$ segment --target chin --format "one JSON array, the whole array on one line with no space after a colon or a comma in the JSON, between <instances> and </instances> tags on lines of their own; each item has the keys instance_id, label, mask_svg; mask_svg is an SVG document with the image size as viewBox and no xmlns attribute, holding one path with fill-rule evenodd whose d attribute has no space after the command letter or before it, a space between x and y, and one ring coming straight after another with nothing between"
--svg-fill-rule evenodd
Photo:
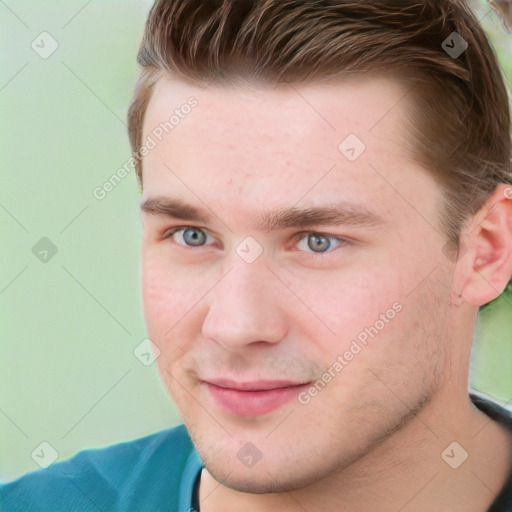
<instances>
[{"instance_id":1,"label":"chin","mask_svg":"<svg viewBox=\"0 0 512 512\"><path fill-rule=\"evenodd\" d=\"M211 464L205 464L206 468L212 477L218 482L235 491L253 494L266 494L288 492L301 489L315 483L319 478L319 472L313 472L309 475L284 474L277 469L276 465L272 464L270 472L261 466L258 470L256 467L244 470L234 470L230 468L221 468L211 467ZM291 468L286 466L288 470Z\"/></svg>"}]
</instances>

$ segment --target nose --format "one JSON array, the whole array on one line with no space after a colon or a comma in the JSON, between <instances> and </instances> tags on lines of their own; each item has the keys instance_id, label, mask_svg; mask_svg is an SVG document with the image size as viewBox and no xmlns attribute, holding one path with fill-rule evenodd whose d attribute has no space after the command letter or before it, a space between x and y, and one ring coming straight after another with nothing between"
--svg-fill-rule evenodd
<instances>
[{"instance_id":1,"label":"nose","mask_svg":"<svg viewBox=\"0 0 512 512\"><path fill-rule=\"evenodd\" d=\"M276 344L285 338L288 329L288 325L283 303L288 300L283 285L267 267L265 260L261 257L253 263L248 263L244 261L235 254L231 269L210 292L207 296L209 304L208 312L203 322L202 333L206 338L213 340L229 351L241 351L249 344L260 343Z\"/></svg>"}]
</instances>

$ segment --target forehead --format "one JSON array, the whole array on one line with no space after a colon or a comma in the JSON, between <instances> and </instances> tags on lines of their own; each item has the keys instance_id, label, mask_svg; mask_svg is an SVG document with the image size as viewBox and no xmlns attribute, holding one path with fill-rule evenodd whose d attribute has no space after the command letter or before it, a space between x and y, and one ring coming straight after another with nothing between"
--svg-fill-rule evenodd
<instances>
[{"instance_id":1,"label":"forehead","mask_svg":"<svg viewBox=\"0 0 512 512\"><path fill-rule=\"evenodd\" d=\"M198 122L179 123L181 129L174 131L187 132L187 124L196 134L208 131L212 127L205 123L215 123L217 130L210 137L234 132L247 137L252 133L261 136L261 129L266 128L267 133L287 133L291 135L309 132L313 129L321 134L330 133L339 137L349 131L370 132L384 126L388 129L403 118L403 109L410 86L383 76L374 76L370 78L354 77L350 79L334 79L308 84L282 83L272 88L248 85L241 87L212 84L204 89L164 75L156 84L146 112L143 134L148 135L160 123L168 121L173 111L182 109L191 97L198 101L192 117ZM378 130L381 136L386 135L387 130Z\"/></svg>"},{"instance_id":2,"label":"forehead","mask_svg":"<svg viewBox=\"0 0 512 512\"><path fill-rule=\"evenodd\" d=\"M333 80L309 84L282 84L272 89L210 85L205 90L187 83L164 78L157 83L146 112L143 134L144 140L155 139L156 143L143 160L143 196L150 197L156 194L181 195L197 202L197 196L201 196L218 205L240 202L244 198L256 205L265 203L269 206L298 203L301 199L305 204L314 205L322 196L322 201L354 200L355 196L373 202L383 198L396 202L395 183L407 190L429 180L404 152L404 121L408 90L405 85L385 77L374 77L370 79ZM362 154L354 160L347 157L347 148L353 152ZM194 108L183 107L194 103Z\"/></svg>"}]
</instances>

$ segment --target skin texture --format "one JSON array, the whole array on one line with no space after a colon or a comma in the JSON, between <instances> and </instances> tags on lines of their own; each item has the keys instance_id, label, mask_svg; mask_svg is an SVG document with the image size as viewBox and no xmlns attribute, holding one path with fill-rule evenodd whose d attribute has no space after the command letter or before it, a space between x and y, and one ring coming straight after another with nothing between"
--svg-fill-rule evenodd
<instances>
[{"instance_id":1,"label":"skin texture","mask_svg":"<svg viewBox=\"0 0 512 512\"><path fill-rule=\"evenodd\" d=\"M192 95L199 103L144 159L142 202L159 197L173 197L204 210L212 217L211 223L193 222L142 211L142 295L149 337L162 352L156 361L163 383L179 411L204 464L200 489L201 511L282 510L482 511L490 505L505 481L510 450L507 432L470 404L467 390L470 348L478 306L501 292L510 276L511 207L501 186L482 210L466 223L462 256L457 262L447 256L439 221L441 190L428 173L409 158L402 145L408 131L402 121L407 104L406 89L394 81L375 77L368 80L280 86L276 89L210 86L204 89L163 77L158 83L146 113L144 138ZM296 399L267 414L243 418L220 409L202 380L222 377L240 381L288 379L298 382L317 381L363 331L373 325L394 305L399 310L307 405ZM300 208L320 206L342 200L379 215L379 225L330 224L265 231L254 229L263 212L293 206ZM366 149L355 161L349 161L337 147L351 132L364 142ZM440 456L454 440L470 455L455 471ZM248 235L257 241L263 253L249 264L235 250ZM236 454L250 441L262 456L252 468L244 465ZM203 245L187 246L182 231L169 236L172 228L192 226L197 237L205 236ZM324 257L307 245L316 232L334 237L322 240Z\"/></svg>"}]
</instances>

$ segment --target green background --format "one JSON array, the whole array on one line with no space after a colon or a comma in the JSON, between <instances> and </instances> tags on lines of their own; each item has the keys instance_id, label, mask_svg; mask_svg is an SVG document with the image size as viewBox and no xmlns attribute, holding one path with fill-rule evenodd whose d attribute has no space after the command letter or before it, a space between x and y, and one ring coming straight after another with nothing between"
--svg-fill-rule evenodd
<instances>
[{"instance_id":1,"label":"green background","mask_svg":"<svg viewBox=\"0 0 512 512\"><path fill-rule=\"evenodd\" d=\"M48 2L0 0L0 36L3 51L0 60L0 124L2 165L0 193L0 223L3 236L0 272L0 307L2 334L0 366L0 480L8 480L37 467L30 454L43 441L49 442L64 459L86 447L98 447L139 437L177 424L180 420L159 379L155 366L144 366L132 353L146 336L139 289L140 223L137 208L139 192L133 171L100 202L91 192L124 165L130 153L125 124L126 112L136 76L135 57L150 1L54 1ZM472 382L475 387L502 401L512 400L512 296L504 296L481 315L472 360ZM510 84L512 73L511 37L502 30L494 13L482 1L476 8L500 55ZM58 42L58 49L46 59L41 58L30 45L45 30ZM41 262L31 250L42 237L48 237L58 250L47 262Z\"/></svg>"}]
</instances>

